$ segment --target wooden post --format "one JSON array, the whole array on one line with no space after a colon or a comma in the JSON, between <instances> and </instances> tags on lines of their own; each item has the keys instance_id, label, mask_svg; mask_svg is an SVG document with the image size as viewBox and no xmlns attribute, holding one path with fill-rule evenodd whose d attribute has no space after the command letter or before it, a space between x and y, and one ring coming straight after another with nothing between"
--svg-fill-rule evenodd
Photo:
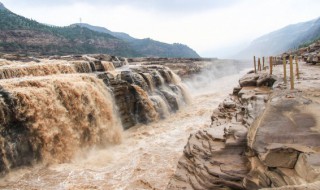
<instances>
[{"instance_id":1,"label":"wooden post","mask_svg":"<svg viewBox=\"0 0 320 190\"><path fill-rule=\"evenodd\" d=\"M254 72L257 73L256 64L256 57L254 55Z\"/></svg>"},{"instance_id":2,"label":"wooden post","mask_svg":"<svg viewBox=\"0 0 320 190\"><path fill-rule=\"evenodd\" d=\"M258 71L261 71L261 65L260 58L258 58Z\"/></svg>"},{"instance_id":3,"label":"wooden post","mask_svg":"<svg viewBox=\"0 0 320 190\"><path fill-rule=\"evenodd\" d=\"M265 57L262 58L263 65L262 69L265 70Z\"/></svg>"},{"instance_id":4,"label":"wooden post","mask_svg":"<svg viewBox=\"0 0 320 190\"><path fill-rule=\"evenodd\" d=\"M286 59L287 58L283 57L283 68L284 76L283 80L284 78L284 83L287 83L286 72Z\"/></svg>"},{"instance_id":5,"label":"wooden post","mask_svg":"<svg viewBox=\"0 0 320 190\"><path fill-rule=\"evenodd\" d=\"M291 54L289 60L290 58L290 78L291 90L295 89L294 88L294 77L293 66L293 62Z\"/></svg>"},{"instance_id":6,"label":"wooden post","mask_svg":"<svg viewBox=\"0 0 320 190\"><path fill-rule=\"evenodd\" d=\"M300 77L299 74L299 69L297 56L295 57L296 67L296 71L297 79L301 78Z\"/></svg>"},{"instance_id":7,"label":"wooden post","mask_svg":"<svg viewBox=\"0 0 320 190\"><path fill-rule=\"evenodd\" d=\"M270 75L272 75L273 64L272 63L273 57L271 57L273 56L269 57L269 63Z\"/></svg>"}]
</instances>

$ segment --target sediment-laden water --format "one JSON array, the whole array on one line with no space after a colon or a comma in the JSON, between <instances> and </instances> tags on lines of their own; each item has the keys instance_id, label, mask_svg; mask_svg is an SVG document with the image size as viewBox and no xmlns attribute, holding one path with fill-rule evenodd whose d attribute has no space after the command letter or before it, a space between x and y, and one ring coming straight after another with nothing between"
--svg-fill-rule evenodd
<instances>
[{"instance_id":1,"label":"sediment-laden water","mask_svg":"<svg viewBox=\"0 0 320 190\"><path fill-rule=\"evenodd\" d=\"M0 188L9 189L164 189L174 171L190 133L210 125L210 118L212 111L232 89L237 83L241 68L231 61L216 64L199 75L183 82L169 70L143 70L138 72L139 76L123 74L118 76L124 78L131 76L126 81L133 81L132 86L107 86L90 74L73 74L61 77L41 77L35 81L10 79L14 82L2 82L1 86L17 98L14 102L18 104L23 116L30 116L27 127L37 129L42 141L48 145L41 147L41 158L45 158L46 162L34 163L32 167L26 166L11 170L0 182ZM143 118L139 121L148 121L147 123L141 122L125 131L120 128L117 113L113 107L112 98L98 98L101 96L108 97L114 93L116 87L127 88L135 93L131 95L137 97L138 112L145 113L141 115L134 110L135 117ZM52 112L44 112L36 108L49 105ZM62 127L50 128L50 124L41 122L42 120L51 123L60 123ZM103 63L104 70L116 70L108 63ZM102 139L109 139L112 143L96 143ZM104 128L108 122L114 122L113 128ZM31 84L36 85L39 89L28 89ZM56 160L48 165L47 158ZM69 73L77 73L73 66ZM122 142L117 144L117 139L122 139ZM111 135L105 138L98 138L105 135ZM25 105L34 105L26 109ZM89 146L98 144L102 146ZM107 82L113 84L113 80ZM57 118L55 114L61 114ZM68 83L73 83L69 87Z\"/></svg>"}]
</instances>

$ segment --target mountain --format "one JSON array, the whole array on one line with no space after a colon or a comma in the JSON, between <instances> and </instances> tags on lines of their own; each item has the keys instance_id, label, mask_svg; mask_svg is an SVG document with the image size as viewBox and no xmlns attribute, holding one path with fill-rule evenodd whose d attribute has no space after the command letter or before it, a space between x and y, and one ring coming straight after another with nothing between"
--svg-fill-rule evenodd
<instances>
[{"instance_id":1,"label":"mountain","mask_svg":"<svg viewBox=\"0 0 320 190\"><path fill-rule=\"evenodd\" d=\"M125 33L121 32L113 32L103 27L98 26L94 26L86 23L77 23L75 24L70 25L73 26L78 26L85 27L89 29L97 32L106 33L123 40L127 41L136 40L136 39Z\"/></svg>"},{"instance_id":2,"label":"mountain","mask_svg":"<svg viewBox=\"0 0 320 190\"><path fill-rule=\"evenodd\" d=\"M1 7L0 12L0 52L9 53L23 53L33 55L41 55L45 54L47 55L56 54L60 55L71 54L98 53L103 53L129 57L134 56L141 56L141 54L137 53L129 44L111 35L97 32L77 26L69 27L60 27L45 25L18 15L13 13L7 9Z\"/></svg>"},{"instance_id":3,"label":"mountain","mask_svg":"<svg viewBox=\"0 0 320 190\"><path fill-rule=\"evenodd\" d=\"M199 58L200 56L193 50L187 46L179 43L169 44L153 40L149 38L141 39L137 39L125 33L119 32L113 32L104 27L94 26L91 25L86 23L77 23L70 26L79 26L87 28L94 31L109 34L113 36L123 40L130 44L136 51L143 55L150 57L171 57L194 58Z\"/></svg>"},{"instance_id":4,"label":"mountain","mask_svg":"<svg viewBox=\"0 0 320 190\"><path fill-rule=\"evenodd\" d=\"M2 3L0 1L0 10L2 10L6 9Z\"/></svg>"},{"instance_id":5,"label":"mountain","mask_svg":"<svg viewBox=\"0 0 320 190\"><path fill-rule=\"evenodd\" d=\"M244 57L256 55L257 56L262 56L277 55L289 50L295 49L301 46L310 44L320 38L320 18L318 18L313 20L305 22L289 25L281 29L262 36L254 40L247 48L240 52L238 57Z\"/></svg>"},{"instance_id":6,"label":"mountain","mask_svg":"<svg viewBox=\"0 0 320 190\"><path fill-rule=\"evenodd\" d=\"M163 57L167 56L172 57L199 57L199 55L186 46L173 44L171 45L159 42L146 46L142 43L130 43L130 40L137 40L124 33L107 32L105 28L100 27L100 31L96 26L93 30L87 27L76 25L72 25L64 27L59 27L40 23L36 21L16 14L5 8L1 2L0 4L0 52L5 53L21 53L31 55L48 55L85 54L100 53L128 57L141 57L146 56Z\"/></svg>"}]
</instances>

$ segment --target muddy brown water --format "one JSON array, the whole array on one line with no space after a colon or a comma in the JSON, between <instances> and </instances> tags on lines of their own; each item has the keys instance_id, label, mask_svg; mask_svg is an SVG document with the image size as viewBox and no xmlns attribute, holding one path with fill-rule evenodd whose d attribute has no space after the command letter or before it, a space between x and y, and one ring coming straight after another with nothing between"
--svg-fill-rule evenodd
<instances>
[{"instance_id":1,"label":"muddy brown water","mask_svg":"<svg viewBox=\"0 0 320 190\"><path fill-rule=\"evenodd\" d=\"M54 164L47 166L39 164L32 167L26 167L11 171L8 175L1 179L0 184L0 189L120 189L164 189L175 170L178 161L183 152L184 147L190 134L198 130L209 126L211 113L226 96L232 92L232 88L237 85L237 82L242 73L232 74L212 80L207 83L208 87L199 92L188 83L190 88L190 94L192 97L192 102L176 113L172 114L166 119L151 123L147 125L138 125L123 132L123 140L121 144L102 148L94 148L82 152L73 157L69 163L59 164Z\"/></svg>"}]
</instances>

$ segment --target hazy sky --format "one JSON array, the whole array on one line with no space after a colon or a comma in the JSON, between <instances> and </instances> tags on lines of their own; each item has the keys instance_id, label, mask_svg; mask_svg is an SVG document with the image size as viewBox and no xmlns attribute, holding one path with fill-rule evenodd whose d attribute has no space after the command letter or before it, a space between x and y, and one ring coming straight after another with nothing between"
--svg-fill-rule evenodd
<instances>
[{"instance_id":1,"label":"hazy sky","mask_svg":"<svg viewBox=\"0 0 320 190\"><path fill-rule=\"evenodd\" d=\"M319 17L320 0L205 0L49 0L0 0L7 8L16 13L43 23L63 26L78 22L82 17L82 22L105 27L113 31L118 31L125 32L136 38L144 38L149 37L153 39L169 43L177 42L186 44L198 52L201 56L208 57L224 57L231 55L244 48L254 39L262 35L290 24L310 20Z\"/></svg>"}]
</instances>

